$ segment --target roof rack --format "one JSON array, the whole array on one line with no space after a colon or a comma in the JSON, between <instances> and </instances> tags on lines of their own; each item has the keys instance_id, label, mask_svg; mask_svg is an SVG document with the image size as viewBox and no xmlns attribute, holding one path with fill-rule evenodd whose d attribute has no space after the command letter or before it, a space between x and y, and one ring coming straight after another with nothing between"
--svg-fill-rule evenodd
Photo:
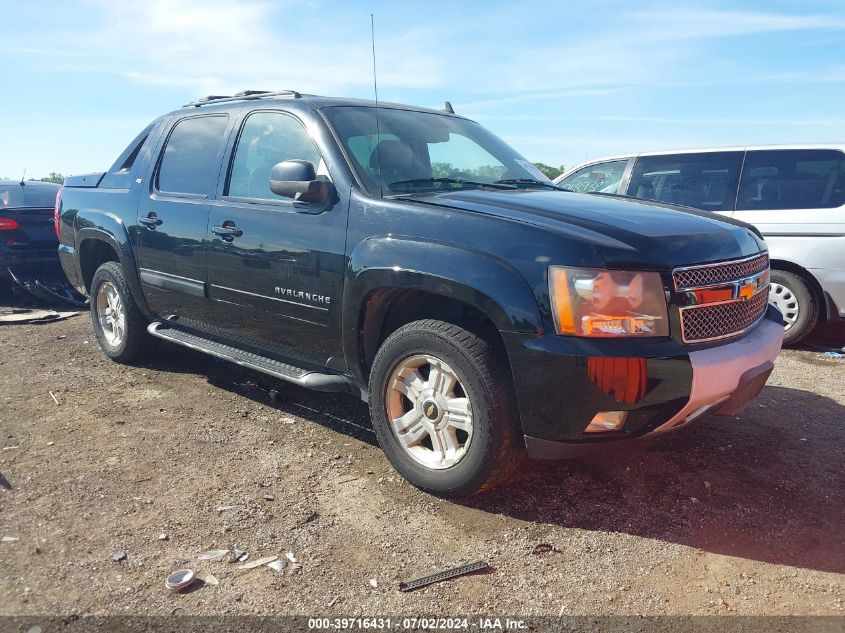
<instances>
[{"instance_id":1,"label":"roof rack","mask_svg":"<svg viewBox=\"0 0 845 633\"><path fill-rule=\"evenodd\" d=\"M219 103L281 96L286 96L294 98L302 98L299 92L291 90L272 91L254 90L246 90L232 95L210 95L197 101L188 103L181 107L200 107L212 103Z\"/></svg>"}]
</instances>

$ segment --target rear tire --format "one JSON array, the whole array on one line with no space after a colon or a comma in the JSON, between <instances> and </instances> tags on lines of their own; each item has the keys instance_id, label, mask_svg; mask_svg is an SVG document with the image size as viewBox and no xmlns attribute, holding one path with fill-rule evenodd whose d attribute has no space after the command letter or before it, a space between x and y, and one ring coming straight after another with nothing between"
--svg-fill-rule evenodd
<instances>
[{"instance_id":1,"label":"rear tire","mask_svg":"<svg viewBox=\"0 0 845 633\"><path fill-rule=\"evenodd\" d=\"M821 306L818 298L803 278L798 275L788 271L773 269L771 273L771 281L769 295L769 302L780 310L783 315L785 326L784 346L795 346L810 334L818 322Z\"/></svg>"},{"instance_id":2,"label":"rear tire","mask_svg":"<svg viewBox=\"0 0 845 633\"><path fill-rule=\"evenodd\" d=\"M111 261L103 264L98 268L93 277L90 292L90 306L93 328L101 348L108 357L119 363L129 363L152 354L156 347L155 341L146 331L147 322L140 311L131 293L120 264L116 262Z\"/></svg>"},{"instance_id":3,"label":"rear tire","mask_svg":"<svg viewBox=\"0 0 845 633\"><path fill-rule=\"evenodd\" d=\"M423 320L410 323L393 332L380 347L374 360L370 378L370 414L378 440L389 461L410 483L431 494L453 498L465 497L491 487L509 478L522 460L524 449L518 429L511 383L503 361L490 344L474 334L455 325L435 320Z\"/></svg>"}]
</instances>

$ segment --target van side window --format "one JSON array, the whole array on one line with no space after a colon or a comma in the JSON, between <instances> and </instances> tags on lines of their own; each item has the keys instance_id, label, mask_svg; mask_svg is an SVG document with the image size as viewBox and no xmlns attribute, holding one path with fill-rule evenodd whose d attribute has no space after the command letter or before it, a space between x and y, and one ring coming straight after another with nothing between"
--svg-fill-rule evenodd
<instances>
[{"instance_id":1,"label":"van side window","mask_svg":"<svg viewBox=\"0 0 845 633\"><path fill-rule=\"evenodd\" d=\"M211 115L182 119L176 124L170 134L162 153L156 183L156 189L161 192L211 195L216 187L219 165L219 152L224 140L224 136L228 123L228 115Z\"/></svg>"},{"instance_id":2,"label":"van side window","mask_svg":"<svg viewBox=\"0 0 845 633\"><path fill-rule=\"evenodd\" d=\"M582 168L558 183L562 187L578 192L599 192L617 195L628 160L622 160L599 163Z\"/></svg>"},{"instance_id":3,"label":"van side window","mask_svg":"<svg viewBox=\"0 0 845 633\"><path fill-rule=\"evenodd\" d=\"M702 152L640 157L636 161L627 194L639 198L659 201L712 211L733 210L743 152Z\"/></svg>"},{"instance_id":4,"label":"van side window","mask_svg":"<svg viewBox=\"0 0 845 633\"><path fill-rule=\"evenodd\" d=\"M311 162L317 172L321 173L321 157L315 145L300 122L291 116L280 112L258 111L249 115L243 126L232 163L231 172L226 195L230 197L275 200L280 198L269 189L269 180L271 169L276 163L288 160L305 160Z\"/></svg>"},{"instance_id":5,"label":"van side window","mask_svg":"<svg viewBox=\"0 0 845 633\"><path fill-rule=\"evenodd\" d=\"M840 150L761 150L748 152L743 170L737 203L737 210L813 209L837 207L845 205L845 155Z\"/></svg>"}]
</instances>

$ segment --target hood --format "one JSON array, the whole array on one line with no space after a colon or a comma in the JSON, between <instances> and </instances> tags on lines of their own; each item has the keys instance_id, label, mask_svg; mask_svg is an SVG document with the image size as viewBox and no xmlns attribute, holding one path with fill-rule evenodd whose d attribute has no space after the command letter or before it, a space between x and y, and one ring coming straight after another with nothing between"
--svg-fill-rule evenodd
<instances>
[{"instance_id":1,"label":"hood","mask_svg":"<svg viewBox=\"0 0 845 633\"><path fill-rule=\"evenodd\" d=\"M556 191L519 189L510 191L468 190L413 197L413 201L499 216L540 226L593 245L609 267L629 268L636 267L660 270L688 264L703 263L747 256L766 250L765 243L753 227L743 222L708 212L627 198Z\"/></svg>"}]
</instances>

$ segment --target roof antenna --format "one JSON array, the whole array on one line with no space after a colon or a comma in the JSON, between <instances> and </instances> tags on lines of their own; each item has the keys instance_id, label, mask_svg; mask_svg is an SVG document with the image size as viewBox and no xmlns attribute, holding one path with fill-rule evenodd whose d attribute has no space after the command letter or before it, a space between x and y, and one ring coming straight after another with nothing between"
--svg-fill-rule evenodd
<instances>
[{"instance_id":1,"label":"roof antenna","mask_svg":"<svg viewBox=\"0 0 845 633\"><path fill-rule=\"evenodd\" d=\"M379 173L379 195L383 199L383 179L381 166L380 137L379 109L378 98L375 43L374 26L374 17L371 12L371 37L372 47L373 69L374 94L375 98L376 133L376 144L375 148L377 153L377 158Z\"/></svg>"},{"instance_id":2,"label":"roof antenna","mask_svg":"<svg viewBox=\"0 0 845 633\"><path fill-rule=\"evenodd\" d=\"M455 112L452 105L450 101L446 100L445 103L443 110L448 113L452 114L456 113Z\"/></svg>"},{"instance_id":3,"label":"roof antenna","mask_svg":"<svg viewBox=\"0 0 845 633\"><path fill-rule=\"evenodd\" d=\"M24 168L23 174L21 178L21 180L19 184L22 186L25 186L25 182L26 168Z\"/></svg>"}]
</instances>

